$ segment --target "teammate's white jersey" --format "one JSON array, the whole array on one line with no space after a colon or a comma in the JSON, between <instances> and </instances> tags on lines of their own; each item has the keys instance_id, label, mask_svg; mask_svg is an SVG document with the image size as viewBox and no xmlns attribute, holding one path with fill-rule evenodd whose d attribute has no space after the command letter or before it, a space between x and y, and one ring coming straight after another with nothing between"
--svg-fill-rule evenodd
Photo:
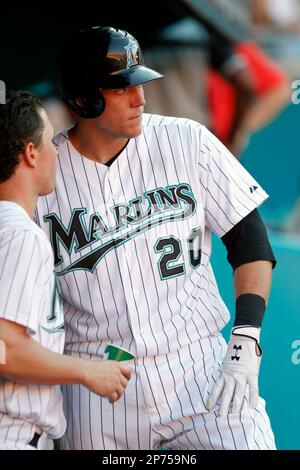
<instances>
[{"instance_id":1,"label":"teammate's white jersey","mask_svg":"<svg viewBox=\"0 0 300 470\"><path fill-rule=\"evenodd\" d=\"M56 268L64 301L67 328L66 347L68 351L101 354L105 343L114 343L132 351L138 357L155 356L177 350L202 338L216 334L228 322L229 314L220 296L210 263L211 245L211 230L221 237L250 212L262 203L267 196L260 186L214 136L203 126L190 120L145 114L143 118L143 133L129 143L110 167L95 162L80 155L70 142L66 131L54 138L59 152L57 183L55 192L38 200L37 221L49 237L54 251Z\"/></svg>"},{"instance_id":2,"label":"teammate's white jersey","mask_svg":"<svg viewBox=\"0 0 300 470\"><path fill-rule=\"evenodd\" d=\"M63 311L57 288L53 267L53 255L50 244L45 235L28 216L24 209L14 202L0 201L0 317L26 327L29 335L44 347L54 352L62 353L64 345L64 326ZM65 432L66 423L62 406L62 396L59 386L37 385L28 385L17 383L0 376L0 448L26 448L26 444L30 441L36 431L47 433L50 438L57 438Z\"/></svg>"}]
</instances>

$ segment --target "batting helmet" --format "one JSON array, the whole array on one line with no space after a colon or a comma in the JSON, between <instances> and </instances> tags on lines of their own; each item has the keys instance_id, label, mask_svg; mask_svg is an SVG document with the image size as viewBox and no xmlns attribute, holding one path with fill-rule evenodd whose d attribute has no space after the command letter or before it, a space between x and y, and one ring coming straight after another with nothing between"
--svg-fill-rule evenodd
<instances>
[{"instance_id":1,"label":"batting helmet","mask_svg":"<svg viewBox=\"0 0 300 470\"><path fill-rule=\"evenodd\" d=\"M125 31L105 26L99 26L78 32L65 42L61 50L59 60L62 91L64 101L80 116L84 118L94 118L98 116L104 111L105 101L100 88L112 89L126 88L164 77L150 68L145 67L141 49L137 41L132 35Z\"/></svg>"}]
</instances>

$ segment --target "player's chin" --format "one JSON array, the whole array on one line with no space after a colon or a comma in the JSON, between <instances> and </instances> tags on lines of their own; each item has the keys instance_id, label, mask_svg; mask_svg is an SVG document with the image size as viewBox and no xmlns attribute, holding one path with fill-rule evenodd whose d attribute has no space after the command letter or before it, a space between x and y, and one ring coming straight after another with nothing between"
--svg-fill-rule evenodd
<instances>
[{"instance_id":1,"label":"player's chin","mask_svg":"<svg viewBox=\"0 0 300 470\"><path fill-rule=\"evenodd\" d=\"M141 123L137 124L128 126L127 131L127 136L128 138L132 138L136 137L140 135L142 131L142 128Z\"/></svg>"}]
</instances>

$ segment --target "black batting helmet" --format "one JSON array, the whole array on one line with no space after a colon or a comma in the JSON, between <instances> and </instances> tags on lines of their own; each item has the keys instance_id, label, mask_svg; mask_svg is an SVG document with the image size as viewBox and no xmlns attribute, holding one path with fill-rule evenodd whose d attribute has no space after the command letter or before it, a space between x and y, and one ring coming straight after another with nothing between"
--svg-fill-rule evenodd
<instances>
[{"instance_id":1,"label":"black batting helmet","mask_svg":"<svg viewBox=\"0 0 300 470\"><path fill-rule=\"evenodd\" d=\"M141 49L137 41L132 35L125 31L106 26L97 26L77 33L65 42L61 50L59 60L62 91L64 101L80 116L84 118L95 118L103 112L105 105L105 101L101 92L100 88L114 89L131 87L137 85L163 77L161 74L149 68L145 67Z\"/></svg>"}]
</instances>

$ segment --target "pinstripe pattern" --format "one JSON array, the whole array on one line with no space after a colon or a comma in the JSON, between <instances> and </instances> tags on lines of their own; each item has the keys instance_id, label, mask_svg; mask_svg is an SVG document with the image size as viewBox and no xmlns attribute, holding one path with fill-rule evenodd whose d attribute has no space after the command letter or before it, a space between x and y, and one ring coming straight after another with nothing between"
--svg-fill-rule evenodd
<instances>
[{"instance_id":1,"label":"pinstripe pattern","mask_svg":"<svg viewBox=\"0 0 300 470\"><path fill-rule=\"evenodd\" d=\"M55 352L63 352L64 334L63 329L55 332L55 328L61 326L63 321L62 310L57 303L52 306L54 285L53 266L53 255L49 243L44 234L30 219L24 210L14 202L0 201L0 313L0 317L27 327L32 337L42 345ZM52 437L58 437L64 433L65 427L65 420L62 408L62 397L59 387L50 386L26 385L15 383L0 377L0 447L13 448L25 448L26 444L32 437L36 429L46 432Z\"/></svg>"},{"instance_id":2,"label":"pinstripe pattern","mask_svg":"<svg viewBox=\"0 0 300 470\"><path fill-rule=\"evenodd\" d=\"M250 417L245 400L243 416L222 420L213 413L207 413L205 403L219 372L225 350L224 341L219 332L229 320L229 313L220 295L210 263L212 231L221 237L250 212L264 201L268 195L206 128L190 120L144 114L143 131L139 137L131 140L109 167L87 159L72 146L65 131L55 138L59 153L58 175L55 192L38 200L37 220L52 242L64 305L66 324L66 353L94 359L103 355L105 343L114 343L132 351L137 356L136 373L122 399L113 406L80 386L65 387L66 411L69 426L64 441L65 448L108 449L151 448L162 442L171 448L264 448L272 444L272 434L263 407ZM192 258L188 242L193 233L201 234L201 257ZM116 246L112 249L106 248L113 239ZM259 434L260 425L266 442ZM255 192L249 189L257 185Z\"/></svg>"}]
</instances>

